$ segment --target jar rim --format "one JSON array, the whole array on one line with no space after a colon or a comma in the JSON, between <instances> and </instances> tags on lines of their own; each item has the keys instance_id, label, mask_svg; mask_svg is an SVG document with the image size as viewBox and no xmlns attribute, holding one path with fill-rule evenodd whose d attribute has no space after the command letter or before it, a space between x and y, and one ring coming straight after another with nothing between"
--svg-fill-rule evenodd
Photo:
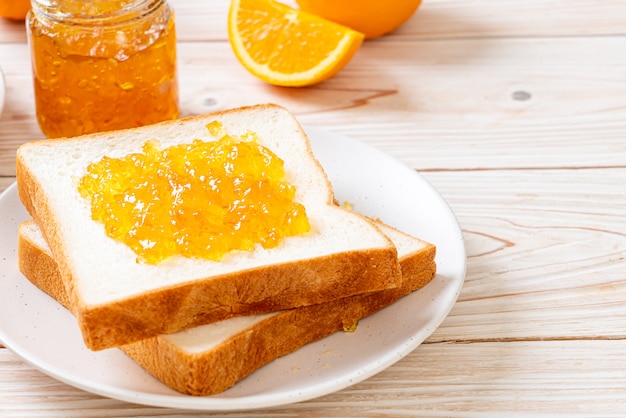
<instances>
[{"instance_id":1,"label":"jar rim","mask_svg":"<svg viewBox=\"0 0 626 418\"><path fill-rule=\"evenodd\" d=\"M67 23L71 22L77 24L97 21L101 23L122 23L139 18L150 13L165 4L166 0L56 0L31 0L33 11L51 20L63 21Z\"/></svg>"}]
</instances>

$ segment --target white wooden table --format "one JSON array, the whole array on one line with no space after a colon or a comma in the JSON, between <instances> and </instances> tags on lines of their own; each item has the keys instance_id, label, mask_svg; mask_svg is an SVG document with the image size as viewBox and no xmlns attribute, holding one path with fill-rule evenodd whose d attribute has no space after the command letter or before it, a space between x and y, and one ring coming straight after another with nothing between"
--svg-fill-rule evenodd
<instances>
[{"instance_id":1,"label":"white wooden table","mask_svg":"<svg viewBox=\"0 0 626 418\"><path fill-rule=\"evenodd\" d=\"M459 299L448 318L430 338L407 357L376 376L347 389L314 400L272 410L275 416L510 416L617 417L626 415L626 5L625 0L523 0L427 0L409 22L392 35L366 42L352 62L336 78L307 89L275 88L256 80L241 67L230 50L226 33L227 1L170 0L177 12L182 112L186 115L263 102L276 102L292 110L303 123L341 133L371 144L421 172L449 202L463 229L468 255L467 279ZM59 382L30 367L8 349L0 347L0 416L191 416L195 412L145 407L99 397ZM0 64L7 82L6 106L0 117L0 191L14 182L14 151L22 142L42 137L35 119L29 54L23 25L0 21ZM245 416L264 416L271 412L253 410Z\"/></svg>"}]
</instances>

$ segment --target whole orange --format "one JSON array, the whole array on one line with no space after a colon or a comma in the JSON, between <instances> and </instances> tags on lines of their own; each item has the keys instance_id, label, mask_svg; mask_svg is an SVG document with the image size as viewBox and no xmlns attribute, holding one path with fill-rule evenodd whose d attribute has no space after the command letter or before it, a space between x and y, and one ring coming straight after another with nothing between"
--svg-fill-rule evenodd
<instances>
[{"instance_id":1,"label":"whole orange","mask_svg":"<svg viewBox=\"0 0 626 418\"><path fill-rule=\"evenodd\" d=\"M0 0L0 16L6 18L14 20L24 20L31 6L30 0Z\"/></svg>"},{"instance_id":2,"label":"whole orange","mask_svg":"<svg viewBox=\"0 0 626 418\"><path fill-rule=\"evenodd\" d=\"M421 4L421 0L335 0L296 0L300 8L305 11L346 26L365 34L366 39L376 38L392 31L408 20L415 12Z\"/></svg>"}]
</instances>

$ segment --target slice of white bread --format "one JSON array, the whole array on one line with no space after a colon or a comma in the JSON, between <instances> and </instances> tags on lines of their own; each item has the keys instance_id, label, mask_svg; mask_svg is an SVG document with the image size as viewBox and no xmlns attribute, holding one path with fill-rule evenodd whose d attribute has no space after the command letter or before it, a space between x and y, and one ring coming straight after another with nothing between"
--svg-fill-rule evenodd
<instances>
[{"instance_id":1,"label":"slice of white bread","mask_svg":"<svg viewBox=\"0 0 626 418\"><path fill-rule=\"evenodd\" d=\"M321 166L312 153L308 139L297 121L287 110L275 105L259 105L188 118L144 127L67 139L34 141L23 145L17 150L16 169L19 196L25 207L41 228L59 265L72 310L77 318L87 347L97 350L118 346L164 333L169 333L238 315L266 312L324 302L360 293L397 287L402 283L395 246L370 220L333 204L332 188ZM311 227L308 234L285 238L276 248L232 253L219 262L175 256L156 265L135 262L137 257L128 246L106 236L102 224L92 220L88 201L81 197L77 189L77 180L85 174L87 165L104 157L117 157L139 152L146 141L157 139L165 147L194 140L216 141L205 125L218 120L230 135L241 135L248 131L256 132L260 142L284 161L286 180L296 187L296 200L305 206Z\"/></svg>"},{"instance_id":2,"label":"slice of white bread","mask_svg":"<svg viewBox=\"0 0 626 418\"><path fill-rule=\"evenodd\" d=\"M271 313L233 318L167 335L162 335L120 347L123 351L154 376L172 388L180 392L193 395L206 395L222 392L260 367L278 357L290 353L306 344L353 325L360 319L381 309L409 293L424 286L435 276L435 246L381 224L382 229L393 241L397 247L404 283L398 288L358 295L325 303ZM19 226L18 252L19 268L33 284L57 300L67 308L70 304L58 268L39 229L34 221L27 221Z\"/></svg>"}]
</instances>

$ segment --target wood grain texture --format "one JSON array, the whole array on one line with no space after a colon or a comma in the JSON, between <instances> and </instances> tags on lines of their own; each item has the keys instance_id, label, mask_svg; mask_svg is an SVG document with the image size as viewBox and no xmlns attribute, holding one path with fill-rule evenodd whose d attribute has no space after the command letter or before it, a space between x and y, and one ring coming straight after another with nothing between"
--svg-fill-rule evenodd
<instances>
[{"instance_id":1,"label":"wood grain texture","mask_svg":"<svg viewBox=\"0 0 626 418\"><path fill-rule=\"evenodd\" d=\"M462 2L457 0L424 0L419 12L393 34L396 37L418 37L427 39L440 38L503 37L542 37L565 36L621 35L626 34L626 29L623 24L626 14L621 0L603 0L595 2L581 0L561 1L529 0L522 2L511 0L487 0ZM170 0L178 19L178 38L182 41L226 41L226 22L224 17L228 9L229 0ZM0 43L25 42L26 36L23 23L0 20ZM282 0L289 5L296 5L295 0Z\"/></svg>"},{"instance_id":2,"label":"wood grain texture","mask_svg":"<svg viewBox=\"0 0 626 418\"><path fill-rule=\"evenodd\" d=\"M395 40L367 44L353 61L336 77L321 85L306 89L292 89L269 86L254 78L239 66L226 43L182 43L179 48L182 115L192 115L248 104L276 102L289 108L306 124L321 126L367 142L420 170L507 168L609 167L624 166L626 111L623 101L626 94L626 54L606 54L607 50L626 50L626 36L612 38L531 40L453 40L420 42L420 50L410 55L403 54L407 43ZM0 56L13 55L14 59L3 66L8 87L4 113L0 117L0 175L14 175L14 150L20 143L43 137L36 123L27 47L18 44L0 45ZM515 100L518 91L531 94L527 100ZM549 66L543 57L553 54Z\"/></svg>"},{"instance_id":3,"label":"wood grain texture","mask_svg":"<svg viewBox=\"0 0 626 418\"><path fill-rule=\"evenodd\" d=\"M418 13L392 35L366 42L346 68L329 81L303 90L266 86L246 72L232 55L226 34L227 1L171 0L177 14L179 75L183 116L262 102L276 102L292 110L304 124L319 126L369 143L421 172L447 200L461 223L468 253L467 280L452 313L428 340L406 358L365 382L322 398L269 411L217 414L145 407L107 399L75 389L38 372L8 350L0 347L0 416L59 417L183 416L374 417L386 416L453 417L622 417L626 400L626 221L626 9L622 0L583 1L579 0L483 0L477 1L425 0ZM13 183L15 150L21 143L42 137L35 118L29 53L23 24L0 21L0 64L7 83L6 102L0 118L0 192Z\"/></svg>"},{"instance_id":4,"label":"wood grain texture","mask_svg":"<svg viewBox=\"0 0 626 418\"><path fill-rule=\"evenodd\" d=\"M10 185L15 181L15 178L13 177L0 177L0 193L1 193Z\"/></svg>"},{"instance_id":5,"label":"wood grain texture","mask_svg":"<svg viewBox=\"0 0 626 418\"><path fill-rule=\"evenodd\" d=\"M102 398L65 385L32 369L7 350L0 350L0 389L3 396L3 411L7 416L50 417L130 417L149 416L172 417L195 416L246 417L326 417L330 416L351 417L409 416L422 417L499 417L503 416L526 417L623 417L623 405L626 400L626 389L623 384L626 374L626 359L623 355L626 345L625 341L531 341L527 342L455 344L442 343L424 344L394 366L365 381L342 391L299 404L266 410L224 413L211 413L148 407ZM603 361L591 361L598 353L603 353Z\"/></svg>"},{"instance_id":6,"label":"wood grain texture","mask_svg":"<svg viewBox=\"0 0 626 418\"><path fill-rule=\"evenodd\" d=\"M626 183L626 169L512 170L427 173L426 177L447 199L462 225L468 253L467 277L461 296L444 324L435 332L430 341L470 341L564 339L625 339L626 331L623 319L626 315L626 230L623 215L626 204L626 193L614 185Z\"/></svg>"}]
</instances>

